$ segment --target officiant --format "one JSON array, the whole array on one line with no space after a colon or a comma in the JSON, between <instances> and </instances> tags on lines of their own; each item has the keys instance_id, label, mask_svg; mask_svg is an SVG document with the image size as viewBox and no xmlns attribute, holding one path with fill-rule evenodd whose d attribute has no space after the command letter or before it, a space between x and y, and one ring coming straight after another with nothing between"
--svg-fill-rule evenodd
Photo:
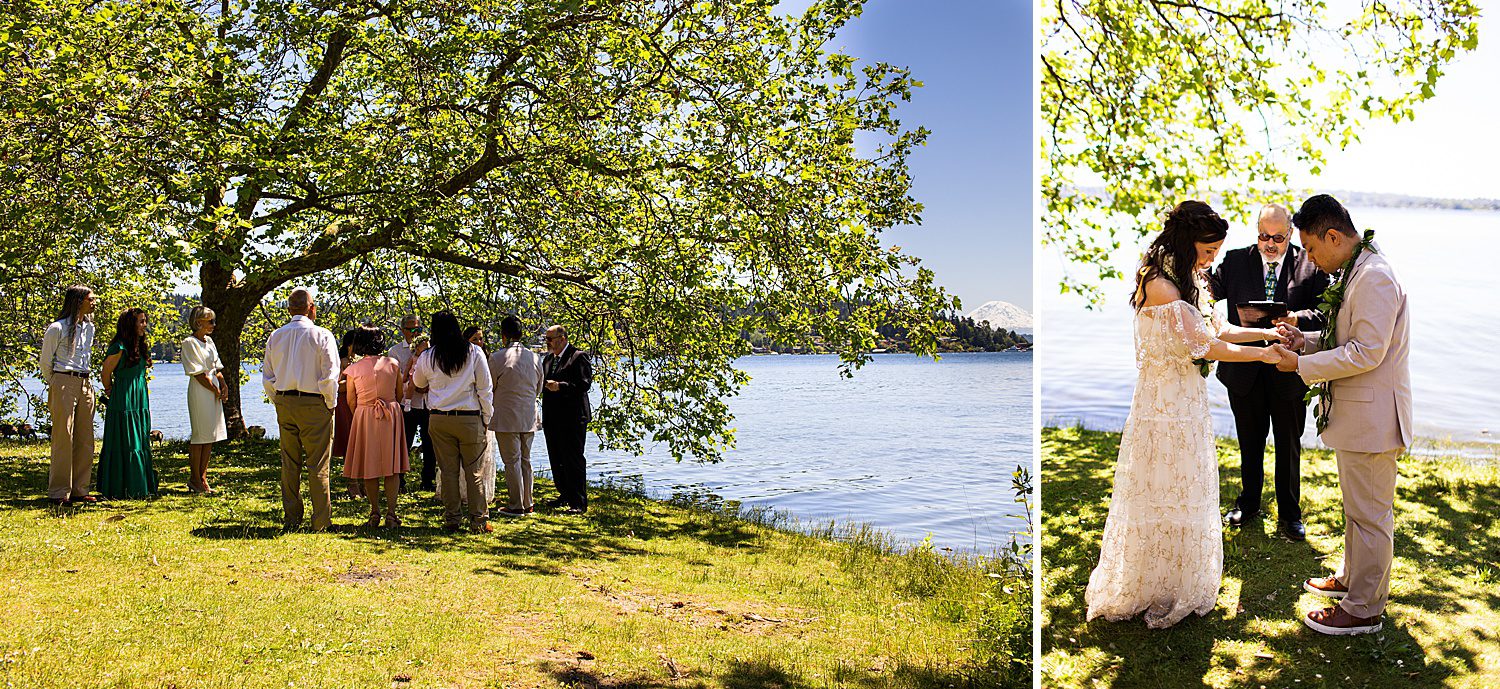
<instances>
[{"instance_id":1,"label":"officiant","mask_svg":"<svg viewBox=\"0 0 1500 689\"><path fill-rule=\"evenodd\" d=\"M1217 376L1227 390L1241 453L1241 491L1225 518L1234 527L1260 516L1264 476L1264 455L1268 433L1275 444L1275 495L1279 533L1294 541L1306 540L1300 505L1300 440L1306 423L1307 407L1303 400L1307 387L1296 373L1281 373L1274 365L1257 362L1220 362ZM1210 283L1214 298L1225 301L1229 323L1244 327L1271 327L1271 320L1289 323L1305 331L1321 330L1326 319L1316 308L1330 280L1306 255L1302 249L1292 244L1291 214L1284 206L1273 203L1262 208L1257 219L1257 243L1227 252L1219 266L1210 272ZM1244 317L1260 318L1262 322L1241 322Z\"/></svg>"}]
</instances>

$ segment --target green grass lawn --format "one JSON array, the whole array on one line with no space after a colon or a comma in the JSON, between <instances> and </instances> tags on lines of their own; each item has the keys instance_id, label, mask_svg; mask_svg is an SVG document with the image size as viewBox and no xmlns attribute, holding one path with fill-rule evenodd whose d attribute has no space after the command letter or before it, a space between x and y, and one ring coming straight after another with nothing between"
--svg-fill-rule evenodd
<instances>
[{"instance_id":1,"label":"green grass lawn","mask_svg":"<svg viewBox=\"0 0 1500 689\"><path fill-rule=\"evenodd\" d=\"M845 529L843 540L788 531L773 517L739 518L725 511L656 501L627 490L598 490L586 517L542 514L519 520L497 519L491 536L442 535L439 505L426 492L402 496L403 527L393 531L357 527L330 534L280 532L279 463L273 442L220 443L210 472L222 496L191 496L185 493L185 445L169 444L156 448L164 495L151 501L119 501L82 508L53 508L45 502L46 446L0 441L0 684L6 687L785 687L937 687L1030 686L1031 604L1029 588L1015 582L1002 558L953 560L924 547L900 553L869 530ZM335 523L362 524L365 502L335 498ZM552 496L550 485L539 481L538 496Z\"/></svg>"},{"instance_id":2,"label":"green grass lawn","mask_svg":"<svg viewBox=\"0 0 1500 689\"><path fill-rule=\"evenodd\" d=\"M1046 687L1500 687L1500 503L1500 469L1454 460L1403 458L1399 466L1394 572L1384 631L1359 637L1326 637L1306 628L1299 619L1306 611L1326 605L1325 599L1302 591L1303 579L1332 572L1341 556L1343 525L1335 463L1331 451L1303 451L1303 507L1309 538L1302 544L1276 536L1274 518L1225 531L1224 578L1217 607L1205 617L1192 617L1167 630L1148 630L1140 619L1126 622L1085 621L1084 589L1099 554L1120 434L1051 427L1042 434L1043 596L1041 673ZM1226 508L1238 492L1238 449L1232 441L1220 439L1218 447L1221 470L1221 501Z\"/></svg>"}]
</instances>

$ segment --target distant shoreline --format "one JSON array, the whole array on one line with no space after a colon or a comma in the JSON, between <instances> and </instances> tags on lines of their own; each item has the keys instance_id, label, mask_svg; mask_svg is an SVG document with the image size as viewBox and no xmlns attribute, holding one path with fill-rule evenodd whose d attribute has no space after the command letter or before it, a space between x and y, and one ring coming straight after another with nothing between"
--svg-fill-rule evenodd
<instances>
[{"instance_id":1,"label":"distant shoreline","mask_svg":"<svg viewBox=\"0 0 1500 689\"><path fill-rule=\"evenodd\" d=\"M1336 197L1346 206L1461 211L1500 212L1500 199L1480 198L1461 199L1428 197L1393 193L1352 191L1346 190L1330 190L1326 192ZM1082 187L1075 190L1081 194L1104 197L1104 189L1100 187Z\"/></svg>"}]
</instances>

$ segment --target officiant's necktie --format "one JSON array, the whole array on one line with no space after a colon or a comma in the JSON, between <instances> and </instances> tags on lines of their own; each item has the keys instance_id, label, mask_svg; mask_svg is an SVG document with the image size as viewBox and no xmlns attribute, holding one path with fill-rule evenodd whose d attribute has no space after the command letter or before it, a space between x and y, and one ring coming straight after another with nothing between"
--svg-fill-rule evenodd
<instances>
[{"instance_id":1,"label":"officiant's necktie","mask_svg":"<svg viewBox=\"0 0 1500 689\"><path fill-rule=\"evenodd\" d=\"M1265 297L1267 301L1274 301L1274 295L1277 278L1277 262L1270 262L1265 277Z\"/></svg>"}]
</instances>

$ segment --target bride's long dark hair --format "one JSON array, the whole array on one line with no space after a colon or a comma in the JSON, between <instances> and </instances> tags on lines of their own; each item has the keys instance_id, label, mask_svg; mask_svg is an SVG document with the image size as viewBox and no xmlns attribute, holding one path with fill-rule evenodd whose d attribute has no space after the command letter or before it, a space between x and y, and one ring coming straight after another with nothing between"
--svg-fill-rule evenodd
<instances>
[{"instance_id":1,"label":"bride's long dark hair","mask_svg":"<svg viewBox=\"0 0 1500 689\"><path fill-rule=\"evenodd\" d=\"M1163 228L1142 257L1131 297L1131 305L1138 310L1145 301L1145 284L1158 276L1165 277L1177 287L1184 301L1197 306L1198 302L1197 264L1198 256L1197 243L1215 243L1227 237L1228 223L1205 202L1190 200L1181 203L1166 214Z\"/></svg>"}]
</instances>

